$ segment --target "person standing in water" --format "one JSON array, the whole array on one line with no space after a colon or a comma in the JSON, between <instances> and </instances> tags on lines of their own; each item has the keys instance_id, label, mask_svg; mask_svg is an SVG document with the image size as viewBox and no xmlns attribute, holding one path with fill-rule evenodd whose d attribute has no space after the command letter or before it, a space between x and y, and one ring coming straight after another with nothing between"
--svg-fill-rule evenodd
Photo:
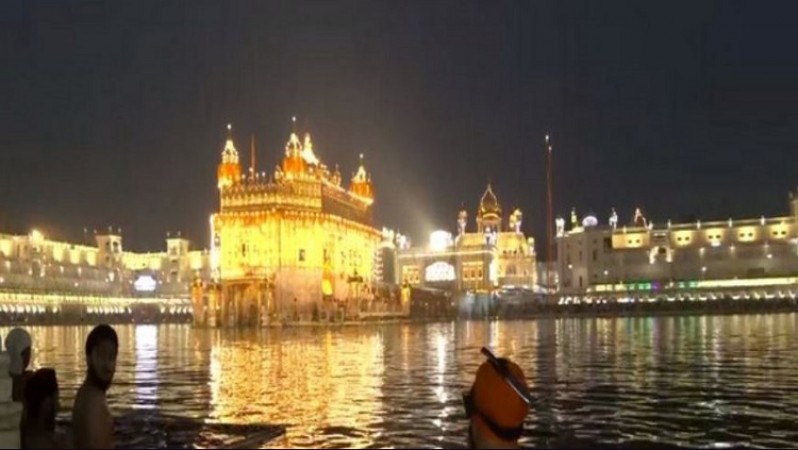
<instances>
[{"instance_id":1,"label":"person standing in water","mask_svg":"<svg viewBox=\"0 0 798 450\"><path fill-rule=\"evenodd\" d=\"M497 358L487 349L483 347L482 352L489 359L479 367L472 387L463 397L465 405L466 415L469 420L468 439L469 449L513 449L520 448L518 442L523 432L523 423L529 411L529 406L532 400L524 374L518 365L504 358Z\"/></svg>"},{"instance_id":2,"label":"person standing in water","mask_svg":"<svg viewBox=\"0 0 798 450\"><path fill-rule=\"evenodd\" d=\"M109 449L114 448L114 441L113 434L114 428L113 419L107 404L106 393L112 383L115 371L118 348L118 336L112 327L106 324L96 326L90 333L85 343L85 352L87 364L87 373L84 381L77 392L72 412L72 420L74 443L74 448L89 449Z\"/></svg>"},{"instance_id":3,"label":"person standing in water","mask_svg":"<svg viewBox=\"0 0 798 450\"><path fill-rule=\"evenodd\" d=\"M12 400L16 402L23 402L24 384L34 373L27 368L30 364L32 355L32 339L29 333L22 328L15 328L10 331L5 340L5 346L8 353L10 361L9 368L9 374L12 380Z\"/></svg>"},{"instance_id":4,"label":"person standing in water","mask_svg":"<svg viewBox=\"0 0 798 450\"><path fill-rule=\"evenodd\" d=\"M12 381L12 401L23 403L23 410L20 420L20 434L21 444L24 445L24 431L26 424L26 413L24 403L24 388L27 381L33 374L32 370L28 370L32 356L32 339L29 333L25 329L17 327L10 331L5 340L5 346L6 350L9 355L9 375Z\"/></svg>"},{"instance_id":5,"label":"person standing in water","mask_svg":"<svg viewBox=\"0 0 798 450\"><path fill-rule=\"evenodd\" d=\"M55 370L51 368L43 368L36 371L30 378L26 384L24 392L26 415L25 426L21 435L22 449L52 449L67 448L64 437L55 435L55 418L60 407L58 383Z\"/></svg>"}]
</instances>

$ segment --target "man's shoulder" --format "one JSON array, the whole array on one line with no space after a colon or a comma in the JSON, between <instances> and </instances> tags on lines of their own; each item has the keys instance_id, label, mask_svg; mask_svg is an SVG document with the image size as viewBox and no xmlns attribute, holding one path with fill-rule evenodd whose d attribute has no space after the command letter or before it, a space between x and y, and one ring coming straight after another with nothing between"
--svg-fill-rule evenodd
<instances>
[{"instance_id":1,"label":"man's shoulder","mask_svg":"<svg viewBox=\"0 0 798 450\"><path fill-rule=\"evenodd\" d=\"M112 433L113 421L107 405L104 393L83 384L78 391L73 408L72 435L76 448L107 448L112 444L108 444L108 433Z\"/></svg>"},{"instance_id":2,"label":"man's shoulder","mask_svg":"<svg viewBox=\"0 0 798 450\"><path fill-rule=\"evenodd\" d=\"M73 414L79 413L81 414L101 412L104 408L106 404L106 400L104 394L88 387L84 384L77 391L73 407Z\"/></svg>"}]
</instances>

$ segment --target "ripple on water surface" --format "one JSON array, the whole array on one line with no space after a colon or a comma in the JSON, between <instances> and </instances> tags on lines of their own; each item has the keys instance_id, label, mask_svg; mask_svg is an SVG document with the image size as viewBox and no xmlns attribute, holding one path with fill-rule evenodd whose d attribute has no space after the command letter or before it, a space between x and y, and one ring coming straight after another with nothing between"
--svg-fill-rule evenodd
<instances>
[{"instance_id":1,"label":"ripple on water surface","mask_svg":"<svg viewBox=\"0 0 798 450\"><path fill-rule=\"evenodd\" d=\"M180 325L118 327L120 347L116 381L108 395L125 434L140 439L127 445L167 445L175 423L225 424L256 429L262 424L286 424L287 434L269 444L280 447L463 447L466 430L460 396L483 360L478 349L485 344L517 361L526 373L537 400L527 422L524 444L538 447L587 446L618 446L636 448L704 447L754 447L793 448L798 437L798 314L775 315L594 319L392 325L355 328L228 331L196 330ZM71 327L34 327L35 365L57 367L66 414L84 372L83 343L89 328ZM216 432L217 445L227 432L218 425L205 425L206 429L180 439L208 442Z\"/></svg>"}]
</instances>

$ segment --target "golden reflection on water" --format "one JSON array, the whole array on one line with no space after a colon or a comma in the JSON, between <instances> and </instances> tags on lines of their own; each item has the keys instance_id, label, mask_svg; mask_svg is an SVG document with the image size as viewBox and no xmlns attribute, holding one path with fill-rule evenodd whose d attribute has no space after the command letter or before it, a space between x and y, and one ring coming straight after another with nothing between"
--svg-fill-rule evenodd
<instances>
[{"instance_id":1,"label":"golden reflection on water","mask_svg":"<svg viewBox=\"0 0 798 450\"><path fill-rule=\"evenodd\" d=\"M311 437L324 431L327 440L333 440L336 433L344 434L349 445L358 447L371 445L370 429L382 406L380 391L384 371L382 334L377 330L367 333L358 333L350 331L315 330L310 336L300 336L304 330L288 330L269 335L265 332L253 332L241 335L242 340L215 339L210 351L210 382L212 401L210 418L223 421L250 424L261 423L281 423L289 425L288 441L293 445L304 446L316 445ZM321 430L327 424L334 424L338 430Z\"/></svg>"},{"instance_id":2,"label":"golden reflection on water","mask_svg":"<svg viewBox=\"0 0 798 450\"><path fill-rule=\"evenodd\" d=\"M778 446L798 440L792 425L798 417L798 361L798 314L748 316L633 318L415 324L323 329L249 330L198 330L182 325L116 327L121 341L116 375L108 400L118 415L135 408L143 414L178 415L207 421L244 424L281 423L288 425L287 435L270 445L281 447L458 447L465 442L466 424L462 417L461 392L469 386L477 368L484 360L478 350L487 344L497 355L510 357L522 367L537 398L528 422L530 433L526 444L558 446L549 436L615 444L638 440L694 446L717 442ZM65 411L69 410L75 390L85 374L84 342L90 327L30 327L34 342L34 366L57 367ZM6 336L8 327L0 329L0 336Z\"/></svg>"},{"instance_id":3,"label":"golden reflection on water","mask_svg":"<svg viewBox=\"0 0 798 450\"><path fill-rule=\"evenodd\" d=\"M135 328L135 336L134 340L135 352L134 385L135 397L144 400L139 404L143 403L149 409L155 409L158 398L158 360L157 356L159 352L158 341L158 327L154 325L143 325Z\"/></svg>"}]
</instances>

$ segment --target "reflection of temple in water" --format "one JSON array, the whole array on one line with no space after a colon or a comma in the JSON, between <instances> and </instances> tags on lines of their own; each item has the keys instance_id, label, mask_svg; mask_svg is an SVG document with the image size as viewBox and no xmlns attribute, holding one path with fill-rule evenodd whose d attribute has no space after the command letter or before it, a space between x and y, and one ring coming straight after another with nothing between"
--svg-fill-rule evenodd
<instances>
[{"instance_id":1,"label":"reflection of temple in water","mask_svg":"<svg viewBox=\"0 0 798 450\"><path fill-rule=\"evenodd\" d=\"M316 330L311 334L290 330L273 330L260 334L254 331L242 335L235 341L220 338L211 347L210 379L212 418L223 421L235 421L239 423L277 423L290 424L286 438L295 446L314 446L313 441L302 440L320 432L319 427L340 427L361 430L367 428L378 418L383 407L379 390L384 370L382 337L380 332L349 329L334 333L328 330ZM371 445L370 438L364 437L362 443L346 442L352 446Z\"/></svg>"},{"instance_id":2,"label":"reflection of temple in water","mask_svg":"<svg viewBox=\"0 0 798 450\"><path fill-rule=\"evenodd\" d=\"M134 379L135 403L137 408L142 409L158 411L158 389L160 382L158 374L158 327L154 325L143 325L135 327L135 333L134 352L135 356Z\"/></svg>"}]
</instances>

